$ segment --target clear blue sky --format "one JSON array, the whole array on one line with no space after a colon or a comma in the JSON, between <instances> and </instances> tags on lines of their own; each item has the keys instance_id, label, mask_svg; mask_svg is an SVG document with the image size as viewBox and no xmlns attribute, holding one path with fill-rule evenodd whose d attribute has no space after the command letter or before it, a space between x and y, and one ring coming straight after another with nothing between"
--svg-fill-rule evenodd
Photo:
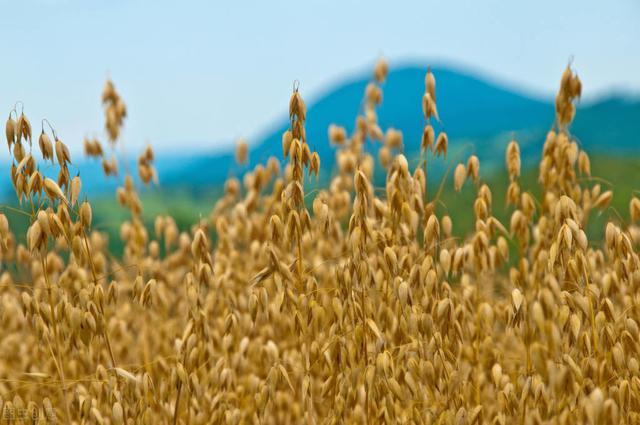
<instances>
[{"instance_id":1,"label":"clear blue sky","mask_svg":"<svg viewBox=\"0 0 640 425\"><path fill-rule=\"evenodd\" d=\"M285 111L293 79L300 79L303 96L310 101L330 85L369 68L381 53L393 64L409 60L452 62L542 95L551 95L557 88L560 74L571 55L584 84L586 97L594 97L615 88L640 92L640 1L634 0L598 1L594 0L483 1L438 1L384 2L343 0L339 1L261 1L252 2L97 0L0 0L0 36L3 41L0 86L0 112L6 115L16 100L22 100L36 128L43 116L53 121L61 138L77 152L84 134L104 135L100 97L103 80L110 75L130 108L123 139L132 153L149 140L158 150L215 149L243 135L251 141Z\"/></svg>"}]
</instances>

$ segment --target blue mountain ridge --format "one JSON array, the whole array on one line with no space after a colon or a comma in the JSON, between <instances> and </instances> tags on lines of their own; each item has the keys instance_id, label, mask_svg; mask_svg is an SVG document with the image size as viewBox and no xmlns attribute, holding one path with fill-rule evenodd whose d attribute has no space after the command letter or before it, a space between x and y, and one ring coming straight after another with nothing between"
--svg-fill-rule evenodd
<instances>
[{"instance_id":1,"label":"blue mountain ridge","mask_svg":"<svg viewBox=\"0 0 640 425\"><path fill-rule=\"evenodd\" d=\"M436 66L431 68L437 80L437 105L442 124L435 124L436 131L445 130L449 136L452 153L463 144L469 153L475 152L484 163L503 161L505 148L513 134L520 143L524 159L539 157L545 134L553 124L555 113L553 99L537 99L452 68ZM618 95L587 104L580 104L571 131L589 152L640 152L640 99L625 99ZM418 152L424 122L421 105L427 66L406 66L391 70L383 87L383 101L377 111L382 130L392 127L403 131L405 151L408 156ZM332 88L314 101L308 102L306 129L308 145L319 153L324 171L332 168L336 150L328 143L328 126L333 123L344 126L348 131L352 130L361 105L365 88L370 79L370 75L363 75ZM282 159L281 134L290 126L285 116L255 144L250 146L248 167L239 168L235 163L232 152L194 158L164 175L159 169L164 186L187 182L192 185L215 184L267 160L271 156Z\"/></svg>"},{"instance_id":2,"label":"blue mountain ridge","mask_svg":"<svg viewBox=\"0 0 640 425\"><path fill-rule=\"evenodd\" d=\"M536 98L458 69L444 66L432 66L437 83L437 103L441 124L434 124L436 131L445 130L449 136L451 157L462 150L465 155L455 159L462 160L471 153L478 155L485 169L492 164L502 166L504 159L504 150L513 135L519 141L524 163L534 161L539 157L546 133L553 124L555 113L553 99ZM233 150L208 154L158 155L156 161L161 186L197 190L202 187L219 185L231 175L239 176L259 163L265 163L270 156L282 159L281 136L290 124L284 113L282 118L249 148L249 164L241 167L235 163ZM578 104L577 116L570 130L589 153L640 153L640 99L613 95L587 104ZM411 159L417 157L424 121L421 106L427 65L408 65L391 69L383 88L383 101L377 110L381 129L392 127L403 131L405 154ZM306 99L308 108L306 126L307 140L311 148L319 153L324 175L332 169L335 159L335 149L328 142L328 128L331 123L343 126L350 132L360 109L366 85L371 81L371 75L363 74L332 87L316 99ZM77 163L77 169L82 175L85 189L94 192L112 191L121 179L105 178L97 161L83 159ZM283 111L288 103L288 95L283 95ZM132 159L130 166L135 170L135 163ZM12 190L8 186L3 192Z\"/></svg>"}]
</instances>

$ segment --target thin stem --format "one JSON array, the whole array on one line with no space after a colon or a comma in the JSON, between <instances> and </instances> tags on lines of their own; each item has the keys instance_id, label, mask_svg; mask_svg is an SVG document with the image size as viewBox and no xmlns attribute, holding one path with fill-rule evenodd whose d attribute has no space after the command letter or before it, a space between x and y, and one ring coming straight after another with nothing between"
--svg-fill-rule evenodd
<instances>
[{"instance_id":1,"label":"thin stem","mask_svg":"<svg viewBox=\"0 0 640 425\"><path fill-rule=\"evenodd\" d=\"M596 328L595 323L595 315L592 297L591 291L589 288L589 281L587 271L585 265L583 261L583 274L585 282L585 290L588 300L589 305L590 321L594 350L597 359L598 356L598 337Z\"/></svg>"},{"instance_id":2,"label":"thin stem","mask_svg":"<svg viewBox=\"0 0 640 425\"><path fill-rule=\"evenodd\" d=\"M53 136L54 136L54 140L58 140L58 138L55 130L47 118L43 118L41 123L42 127L42 131L44 134L44 123L46 122L49 127L51 131Z\"/></svg>"},{"instance_id":3,"label":"thin stem","mask_svg":"<svg viewBox=\"0 0 640 425\"><path fill-rule=\"evenodd\" d=\"M87 236L85 231L83 227L82 232L83 238L87 252L94 285L99 285L98 280L96 272L94 263L92 257L91 249L89 245ZM106 323L103 328L103 332L110 357L111 362L113 368L117 367L117 363L116 363L109 337L108 330Z\"/></svg>"},{"instance_id":4,"label":"thin stem","mask_svg":"<svg viewBox=\"0 0 640 425\"><path fill-rule=\"evenodd\" d=\"M302 254L302 237L300 229L298 229L297 246L297 266L299 285L300 289L303 294L304 291L303 275Z\"/></svg>"},{"instance_id":5,"label":"thin stem","mask_svg":"<svg viewBox=\"0 0 640 425\"><path fill-rule=\"evenodd\" d=\"M176 399L176 403L174 408L173 421L173 425L177 425L178 415L179 411L179 407L181 399L182 385L182 381L180 380L179 379L178 384ZM185 352L183 356L183 364L187 363L186 362L186 349Z\"/></svg>"},{"instance_id":6,"label":"thin stem","mask_svg":"<svg viewBox=\"0 0 640 425\"><path fill-rule=\"evenodd\" d=\"M429 149L425 149L425 157L423 166L424 166L425 187L425 192L424 197L425 201L425 205L427 204L428 196L428 184L427 171L428 153Z\"/></svg>"},{"instance_id":7,"label":"thin stem","mask_svg":"<svg viewBox=\"0 0 640 425\"><path fill-rule=\"evenodd\" d=\"M368 364L368 344L367 340L366 317L366 303L365 282L361 281L361 297L362 309L361 307L362 315L363 337L364 370L365 382L365 410L366 424L369 425L369 392L370 388L367 388L366 383L366 371Z\"/></svg>"},{"instance_id":8,"label":"thin stem","mask_svg":"<svg viewBox=\"0 0 640 425\"><path fill-rule=\"evenodd\" d=\"M84 227L82 229L82 234L85 245L86 248L94 285L99 285L94 262L93 263L92 253ZM108 324L105 319L105 323L103 327L103 334L110 358L113 369L117 367L117 365L113 351L111 342L109 336L108 328ZM123 408L125 422L127 420L126 416L126 412Z\"/></svg>"},{"instance_id":9,"label":"thin stem","mask_svg":"<svg viewBox=\"0 0 640 425\"><path fill-rule=\"evenodd\" d=\"M49 347L55 364L59 374L64 400L65 412L68 421L71 421L71 414L69 409L67 391L65 383L65 376L60 356L61 354L59 339L59 333L57 323L55 316L55 310L52 293L52 287L49 280L46 259L42 251L40 253L42 267L45 280L48 299L53 325L55 343L58 356L58 360L51 349L50 342Z\"/></svg>"},{"instance_id":10,"label":"thin stem","mask_svg":"<svg viewBox=\"0 0 640 425\"><path fill-rule=\"evenodd\" d=\"M179 408L180 403L182 386L182 382L180 381L179 380L178 385L176 400L176 403L174 408L173 421L173 425L177 425L177 421Z\"/></svg>"},{"instance_id":11,"label":"thin stem","mask_svg":"<svg viewBox=\"0 0 640 425\"><path fill-rule=\"evenodd\" d=\"M21 106L21 114L25 113L24 112L24 104L22 101L18 100L14 105L14 108L11 110L15 112L16 116L17 117L18 117L17 108L18 104L22 105Z\"/></svg>"}]
</instances>

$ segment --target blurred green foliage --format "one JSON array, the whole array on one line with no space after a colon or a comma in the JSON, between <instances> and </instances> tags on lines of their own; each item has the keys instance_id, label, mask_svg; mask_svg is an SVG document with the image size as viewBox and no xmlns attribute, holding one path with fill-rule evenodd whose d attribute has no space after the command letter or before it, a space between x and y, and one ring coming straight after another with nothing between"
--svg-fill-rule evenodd
<instances>
[{"instance_id":1,"label":"blurred green foliage","mask_svg":"<svg viewBox=\"0 0 640 425\"><path fill-rule=\"evenodd\" d=\"M610 208L602 213L593 212L589 223L589 234L601 239L604 232L604 225L609 219L626 223L629 218L629 200L633 193L640 194L640 156L614 156L598 155L591 158L592 177L587 179L589 185L600 184L603 191L611 189L615 192ZM143 220L152 233L154 219L159 214L172 216L181 230L189 230L199 219L208 217L216 202L223 193L221 186L197 190L186 187L152 187L141 190L140 196L143 206ZM459 194L453 190L452 176L450 172L445 181L437 209L439 215L448 214L452 217L454 236L468 235L475 225L473 206L476 190L472 182L468 180ZM129 212L118 204L114 194L110 196L90 197L94 216L94 227L109 234L110 251L118 255L122 252L122 243L119 235L121 222L129 218ZM489 185L493 198L492 213L508 228L512 207L505 206L505 198L508 182L507 172L502 169L484 170L481 163L481 180ZM29 221L28 214L17 212L16 207L28 213L30 206L13 203L2 205L3 211L12 223L12 229L21 228L25 229ZM540 186L537 181L537 165L524 168L520 180L521 191L529 191L538 202L540 198ZM306 189L307 203L309 208L317 190L326 187L330 176L326 176L317 183L311 181ZM442 182L443 172L429 175L429 199L435 196ZM377 179L375 188L378 193L384 190L384 180ZM23 231L17 238L22 243L25 238ZM590 243L600 243L600 240L591 240Z\"/></svg>"}]
</instances>

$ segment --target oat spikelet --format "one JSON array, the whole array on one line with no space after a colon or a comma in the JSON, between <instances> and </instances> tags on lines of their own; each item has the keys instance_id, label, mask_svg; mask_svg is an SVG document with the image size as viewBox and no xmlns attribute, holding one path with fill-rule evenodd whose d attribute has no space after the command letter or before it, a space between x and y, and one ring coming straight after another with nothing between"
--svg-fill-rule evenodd
<instances>
[{"instance_id":1,"label":"oat spikelet","mask_svg":"<svg viewBox=\"0 0 640 425\"><path fill-rule=\"evenodd\" d=\"M236 147L236 162L239 164L245 164L248 158L248 146L245 140L241 139L237 142Z\"/></svg>"},{"instance_id":2,"label":"oat spikelet","mask_svg":"<svg viewBox=\"0 0 640 425\"><path fill-rule=\"evenodd\" d=\"M467 171L465 165L460 163L456 167L454 171L454 190L458 192L460 191L467 177Z\"/></svg>"}]
</instances>

